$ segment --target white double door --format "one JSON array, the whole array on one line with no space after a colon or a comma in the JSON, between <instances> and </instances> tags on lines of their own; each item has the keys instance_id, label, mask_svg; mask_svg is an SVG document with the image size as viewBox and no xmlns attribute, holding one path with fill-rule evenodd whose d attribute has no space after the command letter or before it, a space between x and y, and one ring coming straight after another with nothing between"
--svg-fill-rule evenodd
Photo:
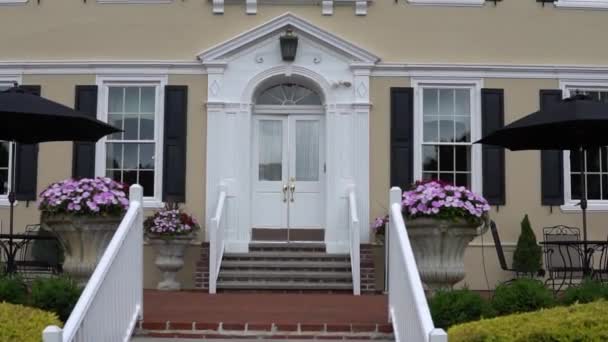
<instances>
[{"instance_id":1,"label":"white double door","mask_svg":"<svg viewBox=\"0 0 608 342\"><path fill-rule=\"evenodd\" d=\"M322 115L255 115L253 127L252 204L252 227L259 228L317 229L324 228L325 216L325 195L324 123Z\"/></svg>"}]
</instances>

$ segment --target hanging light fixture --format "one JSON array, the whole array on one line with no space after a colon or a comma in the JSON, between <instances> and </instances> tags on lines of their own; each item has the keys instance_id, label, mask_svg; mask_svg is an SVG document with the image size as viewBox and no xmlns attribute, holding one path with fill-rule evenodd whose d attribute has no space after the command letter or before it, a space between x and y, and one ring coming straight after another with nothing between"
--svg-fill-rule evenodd
<instances>
[{"instance_id":1,"label":"hanging light fixture","mask_svg":"<svg viewBox=\"0 0 608 342\"><path fill-rule=\"evenodd\" d=\"M298 37L294 34L292 29L288 28L285 33L285 34L280 37L280 44L282 57L283 61L293 62L295 60L298 44Z\"/></svg>"}]
</instances>

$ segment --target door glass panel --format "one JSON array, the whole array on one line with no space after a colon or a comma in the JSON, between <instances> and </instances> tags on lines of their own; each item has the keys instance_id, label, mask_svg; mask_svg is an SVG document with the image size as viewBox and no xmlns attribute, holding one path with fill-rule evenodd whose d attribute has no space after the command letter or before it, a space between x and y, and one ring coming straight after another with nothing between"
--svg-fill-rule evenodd
<instances>
[{"instance_id":1,"label":"door glass panel","mask_svg":"<svg viewBox=\"0 0 608 342\"><path fill-rule=\"evenodd\" d=\"M259 120L259 139L258 143L259 157L259 181L282 181L282 175L283 122L279 120Z\"/></svg>"},{"instance_id":2,"label":"door glass panel","mask_svg":"<svg viewBox=\"0 0 608 342\"><path fill-rule=\"evenodd\" d=\"M296 181L319 181L319 121L307 120L299 120L295 122L296 140L296 159L295 161Z\"/></svg>"}]
</instances>

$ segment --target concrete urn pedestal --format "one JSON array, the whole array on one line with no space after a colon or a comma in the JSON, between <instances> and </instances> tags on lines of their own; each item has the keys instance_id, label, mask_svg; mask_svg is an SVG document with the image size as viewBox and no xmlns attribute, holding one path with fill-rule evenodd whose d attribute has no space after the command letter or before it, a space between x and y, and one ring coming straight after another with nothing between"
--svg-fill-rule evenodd
<instances>
[{"instance_id":1,"label":"concrete urn pedestal","mask_svg":"<svg viewBox=\"0 0 608 342\"><path fill-rule=\"evenodd\" d=\"M487 225L472 224L464 220L450 221L428 218L416 218L406 222L407 231L422 281L431 294L441 289L450 289L455 284L464 279L465 275L464 262L464 253L469 243L477 236L484 233L487 229Z\"/></svg>"},{"instance_id":2,"label":"concrete urn pedestal","mask_svg":"<svg viewBox=\"0 0 608 342\"><path fill-rule=\"evenodd\" d=\"M158 283L157 288L158 290L169 291L177 291L181 289L181 283L176 280L177 273L181 270L184 265L184 256L187 248L193 239L193 237L189 236L165 238L159 238L150 236L149 243L155 247L156 255L155 264L162 274L162 280Z\"/></svg>"},{"instance_id":3,"label":"concrete urn pedestal","mask_svg":"<svg viewBox=\"0 0 608 342\"><path fill-rule=\"evenodd\" d=\"M82 216L67 215L63 214L59 215L47 215L43 214L41 217L41 223L42 227L55 233L57 236L64 250L65 259L63 265L63 271L78 282L81 285L85 285L94 271L97 264L111 240L122 219L122 216L104 217Z\"/></svg>"}]
</instances>

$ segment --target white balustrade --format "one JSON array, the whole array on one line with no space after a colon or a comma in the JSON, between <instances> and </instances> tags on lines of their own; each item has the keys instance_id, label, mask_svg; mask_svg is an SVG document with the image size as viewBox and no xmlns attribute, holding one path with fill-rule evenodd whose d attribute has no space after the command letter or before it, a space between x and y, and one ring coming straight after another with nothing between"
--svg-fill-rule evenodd
<instances>
[{"instance_id":1,"label":"white balustrade","mask_svg":"<svg viewBox=\"0 0 608 342\"><path fill-rule=\"evenodd\" d=\"M216 293L217 286L217 282L225 247L224 233L225 219L223 219L225 210L225 204L227 191L225 186L221 185L215 212L210 221L209 228L209 293L214 294Z\"/></svg>"},{"instance_id":2,"label":"white balustrade","mask_svg":"<svg viewBox=\"0 0 608 342\"><path fill-rule=\"evenodd\" d=\"M388 263L387 268L388 276L389 318L392 323L396 342L447 342L447 335L444 330L435 328L432 319L407 232L402 213L402 190L394 186L390 191L389 227L386 238L388 257Z\"/></svg>"},{"instance_id":3,"label":"white balustrade","mask_svg":"<svg viewBox=\"0 0 608 342\"><path fill-rule=\"evenodd\" d=\"M42 334L43 342L69 342L76 341L80 342L99 341L129 341L137 323L143 316L143 188L139 185L132 185L130 189L130 204L128 210L110 242L76 304L63 329L56 326L50 326L45 328Z\"/></svg>"},{"instance_id":4,"label":"white balustrade","mask_svg":"<svg viewBox=\"0 0 608 342\"><path fill-rule=\"evenodd\" d=\"M350 185L348 192L349 222L350 253L351 266L353 290L353 295L360 295L360 231L355 190L355 185Z\"/></svg>"}]
</instances>

